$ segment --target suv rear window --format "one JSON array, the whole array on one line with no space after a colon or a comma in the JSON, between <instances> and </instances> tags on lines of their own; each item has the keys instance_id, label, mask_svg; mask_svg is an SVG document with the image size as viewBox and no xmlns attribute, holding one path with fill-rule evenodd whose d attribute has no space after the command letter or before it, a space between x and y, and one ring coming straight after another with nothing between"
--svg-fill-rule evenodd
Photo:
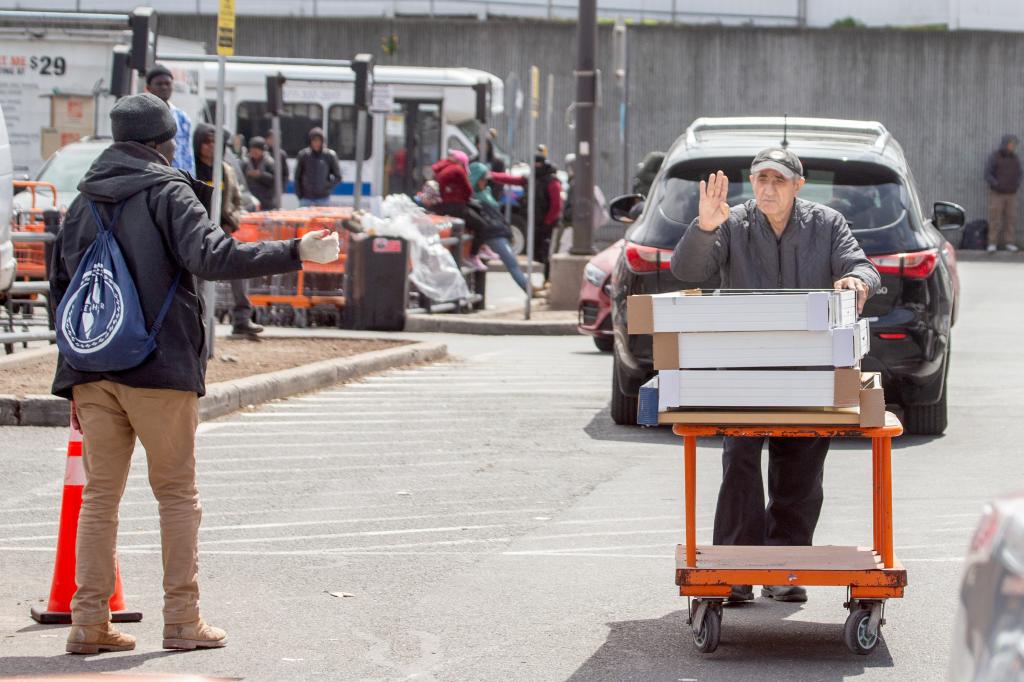
<instances>
[{"instance_id":1,"label":"suv rear window","mask_svg":"<svg viewBox=\"0 0 1024 682\"><path fill-rule=\"evenodd\" d=\"M806 183L800 193L800 198L820 203L840 211L848 219L855 236L868 254L910 251L921 247L922 240L920 222L913 208L914 204L899 177L890 169L877 164L826 159L804 159ZM730 180L728 204L736 205L754 198L749 178L750 159L704 159L677 164L666 171L652 193L642 219L630 236L630 240L663 248L673 248L698 213L699 182L714 170L722 169Z\"/></svg>"}]
</instances>

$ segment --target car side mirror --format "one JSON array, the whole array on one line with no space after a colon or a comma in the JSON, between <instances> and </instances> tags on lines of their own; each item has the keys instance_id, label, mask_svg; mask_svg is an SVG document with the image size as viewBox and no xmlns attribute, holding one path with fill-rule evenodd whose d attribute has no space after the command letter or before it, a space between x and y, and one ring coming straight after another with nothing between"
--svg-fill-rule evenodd
<instances>
[{"instance_id":1,"label":"car side mirror","mask_svg":"<svg viewBox=\"0 0 1024 682\"><path fill-rule=\"evenodd\" d=\"M614 199L609 205L609 214L614 221L625 224L630 224L634 223L642 210L645 202L645 196L638 194L622 195Z\"/></svg>"},{"instance_id":2,"label":"car side mirror","mask_svg":"<svg viewBox=\"0 0 1024 682\"><path fill-rule=\"evenodd\" d=\"M959 248L962 241L964 227L966 223L966 214L962 207L955 203L939 201L934 204L932 220L933 224L955 248Z\"/></svg>"}]
</instances>

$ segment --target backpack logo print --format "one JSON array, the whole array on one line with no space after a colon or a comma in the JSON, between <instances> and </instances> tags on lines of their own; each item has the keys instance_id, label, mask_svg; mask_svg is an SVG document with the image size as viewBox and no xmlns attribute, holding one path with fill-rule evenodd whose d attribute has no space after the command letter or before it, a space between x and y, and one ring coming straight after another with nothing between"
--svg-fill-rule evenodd
<instances>
[{"instance_id":1,"label":"backpack logo print","mask_svg":"<svg viewBox=\"0 0 1024 682\"><path fill-rule=\"evenodd\" d=\"M125 319L123 295L110 270L104 267L103 263L97 262L81 281L81 286L72 294L61 321L61 328L68 343L78 352L84 354L96 352L107 346L117 334ZM80 327L76 328L75 319L80 320Z\"/></svg>"}]
</instances>

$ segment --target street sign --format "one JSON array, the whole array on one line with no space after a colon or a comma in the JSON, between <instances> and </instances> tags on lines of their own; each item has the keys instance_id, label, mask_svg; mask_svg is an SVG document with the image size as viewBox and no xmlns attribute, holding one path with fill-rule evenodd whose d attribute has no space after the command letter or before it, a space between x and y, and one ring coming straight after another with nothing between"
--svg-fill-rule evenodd
<instances>
[{"instance_id":1,"label":"street sign","mask_svg":"<svg viewBox=\"0 0 1024 682\"><path fill-rule=\"evenodd\" d=\"M392 85L390 84L375 83L373 86L371 102L369 108L370 113L375 114L387 114L391 113L394 105L394 95Z\"/></svg>"},{"instance_id":2,"label":"street sign","mask_svg":"<svg viewBox=\"0 0 1024 682\"><path fill-rule=\"evenodd\" d=\"M219 5L217 31L217 54L220 56L234 56L236 38L235 23L235 0L219 0Z\"/></svg>"}]
</instances>

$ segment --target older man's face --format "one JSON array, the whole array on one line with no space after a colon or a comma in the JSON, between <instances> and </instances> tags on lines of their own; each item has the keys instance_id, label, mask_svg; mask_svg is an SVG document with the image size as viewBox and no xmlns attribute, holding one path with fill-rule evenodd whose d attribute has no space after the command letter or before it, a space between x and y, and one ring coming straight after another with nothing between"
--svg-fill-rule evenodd
<instances>
[{"instance_id":1,"label":"older man's face","mask_svg":"<svg viewBox=\"0 0 1024 682\"><path fill-rule=\"evenodd\" d=\"M788 214L791 210L797 195L804 182L803 178L789 179L776 170L765 169L750 176L757 205L765 214L771 216Z\"/></svg>"}]
</instances>

